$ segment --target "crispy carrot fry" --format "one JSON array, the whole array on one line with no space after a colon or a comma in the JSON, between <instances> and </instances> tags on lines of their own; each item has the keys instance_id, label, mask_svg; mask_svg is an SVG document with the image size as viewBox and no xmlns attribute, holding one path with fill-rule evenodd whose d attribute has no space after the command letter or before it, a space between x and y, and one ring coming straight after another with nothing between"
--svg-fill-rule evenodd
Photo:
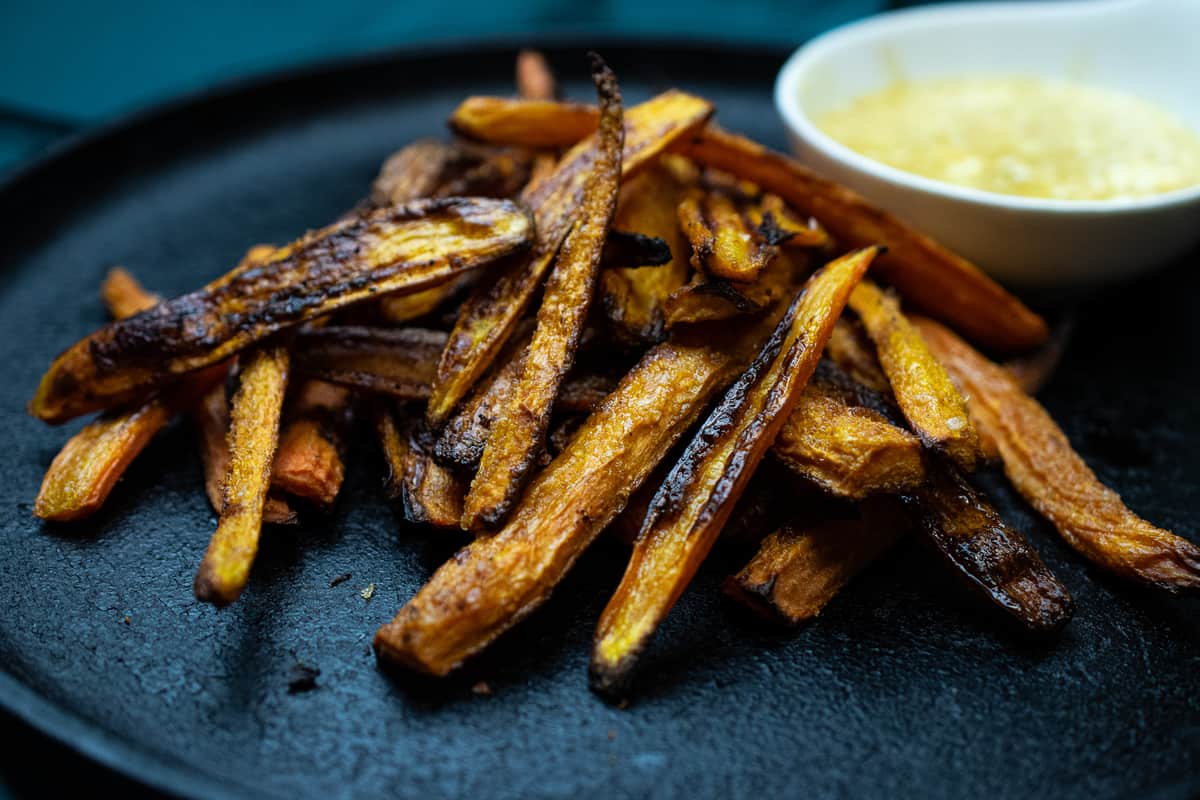
<instances>
[{"instance_id":1,"label":"crispy carrot fry","mask_svg":"<svg viewBox=\"0 0 1200 800\"><path fill-rule=\"evenodd\" d=\"M690 244L692 253L691 262L694 267L713 277L743 283L754 283L769 262L778 255L778 246L760 235L750 218L735 203L734 198L722 191L694 189L687 193L678 208L679 224Z\"/></svg>"},{"instance_id":2,"label":"crispy carrot fry","mask_svg":"<svg viewBox=\"0 0 1200 800\"><path fill-rule=\"evenodd\" d=\"M449 167L462 156L454 144L433 140L419 140L408 145L390 156L384 163L372 186L369 201L371 206L380 208L431 196L443 180Z\"/></svg>"},{"instance_id":3,"label":"crispy carrot fry","mask_svg":"<svg viewBox=\"0 0 1200 800\"><path fill-rule=\"evenodd\" d=\"M555 98L557 93L556 82L554 75L543 55L539 51L526 49L518 53L516 64L516 83L519 95L526 99L536 99L551 100Z\"/></svg>"},{"instance_id":4,"label":"crispy carrot fry","mask_svg":"<svg viewBox=\"0 0 1200 800\"><path fill-rule=\"evenodd\" d=\"M777 194L766 193L755 203L750 205L746 212L752 226L761 232L766 241L788 247L807 247L824 249L832 245L832 239L815 218L810 217L806 220L800 220Z\"/></svg>"},{"instance_id":5,"label":"crispy carrot fry","mask_svg":"<svg viewBox=\"0 0 1200 800\"><path fill-rule=\"evenodd\" d=\"M269 345L251 352L242 365L239 388L232 402L229 435L230 466L224 489L224 501L219 522L197 574L194 589L197 599L223 607L236 600L245 587L257 551L265 503L270 484L280 418L288 377L288 351L280 345Z\"/></svg>"},{"instance_id":6,"label":"crispy carrot fry","mask_svg":"<svg viewBox=\"0 0 1200 800\"><path fill-rule=\"evenodd\" d=\"M921 441L909 432L895 425L880 411L852 402L829 374L831 365L824 361L807 386L772 447L773 454L794 473L814 483L824 491L838 497L859 500L875 494L894 494L916 488L925 479Z\"/></svg>"},{"instance_id":7,"label":"crispy carrot fry","mask_svg":"<svg viewBox=\"0 0 1200 800\"><path fill-rule=\"evenodd\" d=\"M319 329L303 331L295 338L293 346L295 372L344 386L365 389L406 400L420 400L428 397L437 360L446 340L446 334L440 331L412 328L389 329L354 326L326 326Z\"/></svg>"},{"instance_id":8,"label":"crispy carrot fry","mask_svg":"<svg viewBox=\"0 0 1200 800\"><path fill-rule=\"evenodd\" d=\"M688 176L688 166L678 157L671 156L632 180L623 182L614 225L660 238L669 247L670 259L656 270L607 269L600 277L599 294L601 305L619 338L630 343L654 343L661 340L664 334L663 306L669 294L685 284L689 273L688 244L679 227L676 210L686 181L695 179Z\"/></svg>"},{"instance_id":9,"label":"crispy carrot fry","mask_svg":"<svg viewBox=\"0 0 1200 800\"><path fill-rule=\"evenodd\" d=\"M619 695L629 685L638 657L707 554L754 471L797 402L821 356L821 352L849 296L877 254L877 248L867 248L834 261L812 277L750 367L729 390L690 443L653 500L622 581L602 615L595 638L590 671L592 688L606 695Z\"/></svg>"},{"instance_id":10,"label":"crispy carrot fry","mask_svg":"<svg viewBox=\"0 0 1200 800\"><path fill-rule=\"evenodd\" d=\"M414 291L438 283L524 247L533 234L531 219L512 202L469 198L413 202L335 224L275 252L271 262L225 276L197 292L161 303L150 312L116 321L68 349L51 365L30 405L31 413L44 421L57 423L86 412L125 402L170 377L218 362L274 332L296 325L383 292Z\"/></svg>"},{"instance_id":11,"label":"crispy carrot fry","mask_svg":"<svg viewBox=\"0 0 1200 800\"><path fill-rule=\"evenodd\" d=\"M620 180L623 131L621 97L615 76L598 57L594 57L593 72L602 110L596 142L598 152L579 214L549 276L519 381L507 396L486 444L478 470L464 503L462 527L471 531L494 527L506 516L542 450L553 402L570 367L587 317L607 235L615 210Z\"/></svg>"},{"instance_id":12,"label":"crispy carrot fry","mask_svg":"<svg viewBox=\"0 0 1200 800\"><path fill-rule=\"evenodd\" d=\"M224 485L229 472L230 456L227 439L229 428L229 408L224 385L218 384L205 393L192 409L191 416L198 433L198 441L204 474L206 494L213 510L219 515L224 507ZM263 522L269 524L290 525L298 522L298 515L288 504L286 500L274 494L268 494L263 511Z\"/></svg>"},{"instance_id":13,"label":"crispy carrot fry","mask_svg":"<svg viewBox=\"0 0 1200 800\"><path fill-rule=\"evenodd\" d=\"M579 207L597 154L590 136L565 156L550 176L529 185L521 197L535 211L538 240L530 257L513 260L484 276L460 308L459 316L439 364L426 416L432 429L439 430L456 406L485 372L521 318L555 256ZM625 115L625 144L622 156L622 179L630 179L654 161L672 142L703 124L713 111L708 101L678 92L670 92L630 109Z\"/></svg>"},{"instance_id":14,"label":"crispy carrot fry","mask_svg":"<svg viewBox=\"0 0 1200 800\"><path fill-rule=\"evenodd\" d=\"M984 436L997 444L1008 478L1029 503L1052 523L1071 546L1095 564L1115 574L1172 591L1200 588L1200 547L1140 518L1124 505L1118 494L1103 485L1071 447L1067 437L1038 402L1024 393L1010 373L992 363L944 327L928 319L917 318L916 323L928 344L969 398L969 411Z\"/></svg>"},{"instance_id":15,"label":"crispy carrot fry","mask_svg":"<svg viewBox=\"0 0 1200 800\"><path fill-rule=\"evenodd\" d=\"M631 494L696 418L707 401L725 384L738 360L726 350L705 344L685 345L666 342L650 350L573 438L567 449L533 480L506 526L494 535L479 538L436 571L428 584L374 637L378 657L433 675L445 675L541 605L587 546L622 508Z\"/></svg>"},{"instance_id":16,"label":"crispy carrot fry","mask_svg":"<svg viewBox=\"0 0 1200 800\"><path fill-rule=\"evenodd\" d=\"M918 528L966 587L1028 632L1041 635L1054 632L1063 626L1073 614L1073 602L1069 594L1020 533L1008 527L994 508L963 477L948 461L935 457L927 466L928 482L905 499L917 512Z\"/></svg>"},{"instance_id":17,"label":"crispy carrot fry","mask_svg":"<svg viewBox=\"0 0 1200 800\"><path fill-rule=\"evenodd\" d=\"M769 150L748 139L709 127L696 136L680 142L680 150L697 162L745 178L778 195L799 211L816 217L846 246L860 246L878 243L889 248L876 267L876 272L902 293L913 306L954 326L979 343L1001 350L1020 351L1035 347L1046 339L1049 331L1041 318L971 264L876 207L852 191L817 176L792 159Z\"/></svg>"},{"instance_id":18,"label":"crispy carrot fry","mask_svg":"<svg viewBox=\"0 0 1200 800\"><path fill-rule=\"evenodd\" d=\"M338 495L344 476L342 452L347 425L349 393L346 389L317 380L307 380L302 383L289 402L273 466L272 487L323 506L331 505Z\"/></svg>"},{"instance_id":19,"label":"crispy carrot fry","mask_svg":"<svg viewBox=\"0 0 1200 800\"><path fill-rule=\"evenodd\" d=\"M898 503L893 498L880 498L863 504L858 515L848 519L831 519L809 524L790 524L767 536L752 559L741 571L727 579L723 587L725 594L763 616L793 626L815 618L835 595L855 576L896 544L908 531L909 523Z\"/></svg>"},{"instance_id":20,"label":"crispy carrot fry","mask_svg":"<svg viewBox=\"0 0 1200 800\"><path fill-rule=\"evenodd\" d=\"M861 284L851 296L850 306L858 315L876 348L879 361L888 378L897 403L914 430L926 446L944 454L964 472L974 471L981 455L978 437L967 413L966 401L931 352L918 331L900 310L898 301L868 281Z\"/></svg>"},{"instance_id":21,"label":"crispy carrot fry","mask_svg":"<svg viewBox=\"0 0 1200 800\"><path fill-rule=\"evenodd\" d=\"M414 523L425 523L436 527L458 529L466 486L456 475L435 462L431 455L433 441L423 423L414 421L402 426L390 408L382 407L377 410L376 424L389 473L386 483L389 498L401 503L406 519Z\"/></svg>"},{"instance_id":22,"label":"crispy carrot fry","mask_svg":"<svg viewBox=\"0 0 1200 800\"><path fill-rule=\"evenodd\" d=\"M146 291L131 273L121 267L114 267L107 275L101 287L102 298L113 319L122 319L133 316L158 304L162 298Z\"/></svg>"},{"instance_id":23,"label":"crispy carrot fry","mask_svg":"<svg viewBox=\"0 0 1200 800\"><path fill-rule=\"evenodd\" d=\"M544 99L514 99L480 96L466 98L454 111L448 123L456 133L471 139L496 144L535 148L553 148L573 146L596 131L598 117L594 106L560 102Z\"/></svg>"},{"instance_id":24,"label":"crispy carrot fry","mask_svg":"<svg viewBox=\"0 0 1200 800\"><path fill-rule=\"evenodd\" d=\"M604 244L600 264L606 269L635 269L668 264L673 258L668 242L660 238L640 233L611 229Z\"/></svg>"},{"instance_id":25,"label":"crispy carrot fry","mask_svg":"<svg viewBox=\"0 0 1200 800\"><path fill-rule=\"evenodd\" d=\"M132 410L106 415L88 425L66 443L47 470L34 506L34 514L41 519L59 522L74 521L88 516L100 508L127 467L149 442L151 438L169 422L172 411L163 399L155 399Z\"/></svg>"}]
</instances>

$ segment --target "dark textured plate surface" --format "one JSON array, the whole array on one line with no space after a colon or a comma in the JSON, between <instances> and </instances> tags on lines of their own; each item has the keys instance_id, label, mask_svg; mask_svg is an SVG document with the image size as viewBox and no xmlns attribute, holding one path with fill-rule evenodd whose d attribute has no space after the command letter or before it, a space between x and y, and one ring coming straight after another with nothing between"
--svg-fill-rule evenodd
<instances>
[{"instance_id":1,"label":"dark textured plate surface","mask_svg":"<svg viewBox=\"0 0 1200 800\"><path fill-rule=\"evenodd\" d=\"M105 321L95 290L108 265L124 263L164 294L183 292L226 270L252 242L287 240L329 220L358 200L385 154L414 137L437 134L457 100L470 92L509 92L511 49L465 48L460 54L399 56L296 75L181 103L67 148L0 189L4 250L0 287L0 434L5 460L0 540L0 699L15 714L100 761L152 784L185 794L479 796L817 796L872 795L1096 798L1158 790L1186 795L1200 745L1200 629L1195 601L1166 598L1113 582L1086 566L998 482L997 497L1008 518L1026 531L1078 600L1078 614L1056 645L1033 648L994 628L917 547L907 546L858 580L815 623L791 636L763 630L719 600L717 582L741 562L719 549L661 630L636 703L625 711L606 706L587 692L585 671L592 628L621 570L621 548L601 541L542 611L446 685L398 682L379 672L367 648L372 634L459 543L454 537L405 527L382 500L375 444L361 432L342 499L333 515L267 535L249 589L237 606L221 612L193 601L191 579L215 521L203 496L190 430L175 425L148 447L96 519L73 528L41 526L29 514L42 471L76 425L47 429L22 413L41 371L59 350ZM1200 492L1196 298L1200 279L1193 260L1141 283L1086 301L1067 357L1043 397L1085 457L1142 515L1192 537ZM769 99L778 55L690 46L603 47L632 101L674 84L712 97L725 125L781 147L781 131ZM582 46L550 50L562 76L586 76ZM289 695L289 679L298 662L321 669L315 691ZM471 692L484 679L492 696Z\"/></svg>"}]
</instances>

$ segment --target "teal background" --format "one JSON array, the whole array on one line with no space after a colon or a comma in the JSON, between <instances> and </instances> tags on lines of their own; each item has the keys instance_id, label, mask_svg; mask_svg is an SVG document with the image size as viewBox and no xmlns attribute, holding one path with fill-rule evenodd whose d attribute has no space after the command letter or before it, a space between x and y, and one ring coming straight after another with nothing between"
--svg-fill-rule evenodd
<instances>
[{"instance_id":1,"label":"teal background","mask_svg":"<svg viewBox=\"0 0 1200 800\"><path fill-rule=\"evenodd\" d=\"M824 30L883 9L885 0L756 0L700 0L660 2L641 0L598 0L588 3L557 3L546 0L458 0L454 2L381 2L377 0L294 0L175 2L148 0L88 1L84 0L3 0L0 4L0 175L32 157L66 132L90 126L168 98L225 81L312 62L406 46L465 42L487 37L521 38L567 33L681 38L708 41L737 41L792 46Z\"/></svg>"}]
</instances>

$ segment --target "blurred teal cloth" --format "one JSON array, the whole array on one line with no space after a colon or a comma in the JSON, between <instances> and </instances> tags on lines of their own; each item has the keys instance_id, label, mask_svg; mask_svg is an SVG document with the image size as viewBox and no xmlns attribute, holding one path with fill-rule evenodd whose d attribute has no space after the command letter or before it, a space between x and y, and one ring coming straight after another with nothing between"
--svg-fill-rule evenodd
<instances>
[{"instance_id":1,"label":"blurred teal cloth","mask_svg":"<svg viewBox=\"0 0 1200 800\"><path fill-rule=\"evenodd\" d=\"M309 62L415 44L575 33L747 42L791 46L829 28L881 10L884 0L760 0L756 2L608 0L571 4L537 0L380 3L376 0L292 0L186 2L182 0L120 0L104 3L91 0L11 0L0 7L0 172L39 152L70 127L85 127L161 100L222 81Z\"/></svg>"}]
</instances>

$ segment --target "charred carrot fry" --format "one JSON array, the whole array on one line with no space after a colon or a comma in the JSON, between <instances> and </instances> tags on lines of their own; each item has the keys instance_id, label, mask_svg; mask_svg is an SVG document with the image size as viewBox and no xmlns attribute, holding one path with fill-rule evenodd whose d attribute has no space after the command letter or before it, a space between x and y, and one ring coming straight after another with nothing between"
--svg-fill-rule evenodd
<instances>
[{"instance_id":1,"label":"charred carrot fry","mask_svg":"<svg viewBox=\"0 0 1200 800\"><path fill-rule=\"evenodd\" d=\"M967 413L966 401L955 386L946 371L933 355L918 331L900 310L898 301L868 281L857 287L850 299L850 306L857 314L875 345L879 361L888 378L897 403L915 432L928 447L944 454L964 472L973 472L981 455L978 437Z\"/></svg>"},{"instance_id":2,"label":"charred carrot fry","mask_svg":"<svg viewBox=\"0 0 1200 800\"><path fill-rule=\"evenodd\" d=\"M276 251L269 262L244 271L235 270L198 291L159 304L153 311L112 323L74 345L56 359L44 377L30 406L31 413L46 422L57 423L78 415L130 401L173 376L214 364L267 336L385 292L415 291L444 281L525 247L534 233L531 219L515 203L477 198L416 201L342 221Z\"/></svg>"},{"instance_id":3,"label":"charred carrot fry","mask_svg":"<svg viewBox=\"0 0 1200 800\"><path fill-rule=\"evenodd\" d=\"M240 372L240 385L231 405L229 436L230 465L224 488L224 500L219 522L197 574L194 587L196 598L221 607L234 602L245 588L257 550L278 435L280 418L288 376L288 352L284 346L269 345L255 350L245 359Z\"/></svg>"},{"instance_id":4,"label":"charred carrot fry","mask_svg":"<svg viewBox=\"0 0 1200 800\"><path fill-rule=\"evenodd\" d=\"M466 99L455 109L449 121L450 127L461 136L490 143L535 148L556 148L573 146L593 133L597 127L598 115L595 106L558 102L544 98L525 98L518 100L497 97L473 96Z\"/></svg>"},{"instance_id":5,"label":"charred carrot fry","mask_svg":"<svg viewBox=\"0 0 1200 800\"><path fill-rule=\"evenodd\" d=\"M956 255L871 204L852 191L820 177L786 156L775 153L748 139L708 126L697 136L681 142L679 150L704 165L745 178L782 197L791 206L818 219L846 246L861 246L878 243L888 247L874 271L903 294L906 300L926 313L947 322L981 344L1001 350L1022 351L1035 347L1047 339L1048 329L1043 320L968 261Z\"/></svg>"},{"instance_id":6,"label":"charred carrot fry","mask_svg":"<svg viewBox=\"0 0 1200 800\"><path fill-rule=\"evenodd\" d=\"M829 519L813 523L792 523L767 536L750 562L724 583L724 593L764 617L794 626L815 618L848 582L897 543L911 527L902 508L893 498L880 498L863 504L856 516L844 519Z\"/></svg>"},{"instance_id":7,"label":"charred carrot fry","mask_svg":"<svg viewBox=\"0 0 1200 800\"><path fill-rule=\"evenodd\" d=\"M996 443L1009 479L1030 505L1051 522L1067 542L1091 562L1117 575L1171 591L1193 590L1200 586L1200 546L1149 523L1126 507L1117 493L1102 484L1070 445L1064 433L1037 401L1025 394L1009 372L992 363L944 327L928 319L918 318L915 322L931 348L969 398L969 410L985 438Z\"/></svg>"},{"instance_id":8,"label":"charred carrot fry","mask_svg":"<svg viewBox=\"0 0 1200 800\"><path fill-rule=\"evenodd\" d=\"M596 634L590 670L592 688L610 697L622 694L632 678L637 659L704 559L761 459L790 414L817 365L826 342L850 294L877 254L877 248L866 248L832 262L811 278L748 370L732 386L692 440L653 500L622 581L603 613Z\"/></svg>"},{"instance_id":9,"label":"charred carrot fry","mask_svg":"<svg viewBox=\"0 0 1200 800\"><path fill-rule=\"evenodd\" d=\"M382 407L377 409L376 426L389 472L386 483L389 498L400 502L406 519L411 522L429 524L435 527L458 529L466 486L458 476L441 466L431 456L433 441L423 422L411 421L406 425L400 425L392 408Z\"/></svg>"},{"instance_id":10,"label":"charred carrot fry","mask_svg":"<svg viewBox=\"0 0 1200 800\"><path fill-rule=\"evenodd\" d=\"M432 429L439 430L462 399L487 370L523 315L557 252L580 205L597 153L591 136L569 151L549 177L531 184L522 192L522 200L534 209L538 239L530 256L513 260L483 277L460 307L459 316L442 355L427 410L427 419ZM672 91L630 109L624 116L625 137L622 158L622 179L630 179L653 162L675 140L703 124L714 110L706 100Z\"/></svg>"},{"instance_id":11,"label":"charred carrot fry","mask_svg":"<svg viewBox=\"0 0 1200 800\"><path fill-rule=\"evenodd\" d=\"M322 506L330 506L338 495L344 476L342 457L343 441L347 425L349 390L318 380L303 381L288 405L275 456L272 475L272 488L305 499Z\"/></svg>"},{"instance_id":12,"label":"charred carrot fry","mask_svg":"<svg viewBox=\"0 0 1200 800\"><path fill-rule=\"evenodd\" d=\"M553 402L571 365L586 320L607 235L615 210L621 173L623 130L621 97L615 76L598 57L594 57L593 76L603 109L596 139L597 155L579 215L565 241L548 280L520 379L508 394L482 454L480 466L464 503L462 526L469 531L495 527L507 514L543 447Z\"/></svg>"},{"instance_id":13,"label":"charred carrot fry","mask_svg":"<svg viewBox=\"0 0 1200 800\"><path fill-rule=\"evenodd\" d=\"M918 519L917 528L932 545L964 586L1030 634L1043 635L1057 631L1071 618L1074 608L1073 599L1021 534L1007 525L985 498L946 460L934 457L927 466L928 482L903 499L913 508Z\"/></svg>"},{"instance_id":14,"label":"charred carrot fry","mask_svg":"<svg viewBox=\"0 0 1200 800\"><path fill-rule=\"evenodd\" d=\"M761 236L749 216L735 204L734 198L722 191L694 189L687 193L678 208L679 223L691 246L693 267L713 277L743 283L753 283L770 261L778 255L778 244Z\"/></svg>"}]
</instances>

